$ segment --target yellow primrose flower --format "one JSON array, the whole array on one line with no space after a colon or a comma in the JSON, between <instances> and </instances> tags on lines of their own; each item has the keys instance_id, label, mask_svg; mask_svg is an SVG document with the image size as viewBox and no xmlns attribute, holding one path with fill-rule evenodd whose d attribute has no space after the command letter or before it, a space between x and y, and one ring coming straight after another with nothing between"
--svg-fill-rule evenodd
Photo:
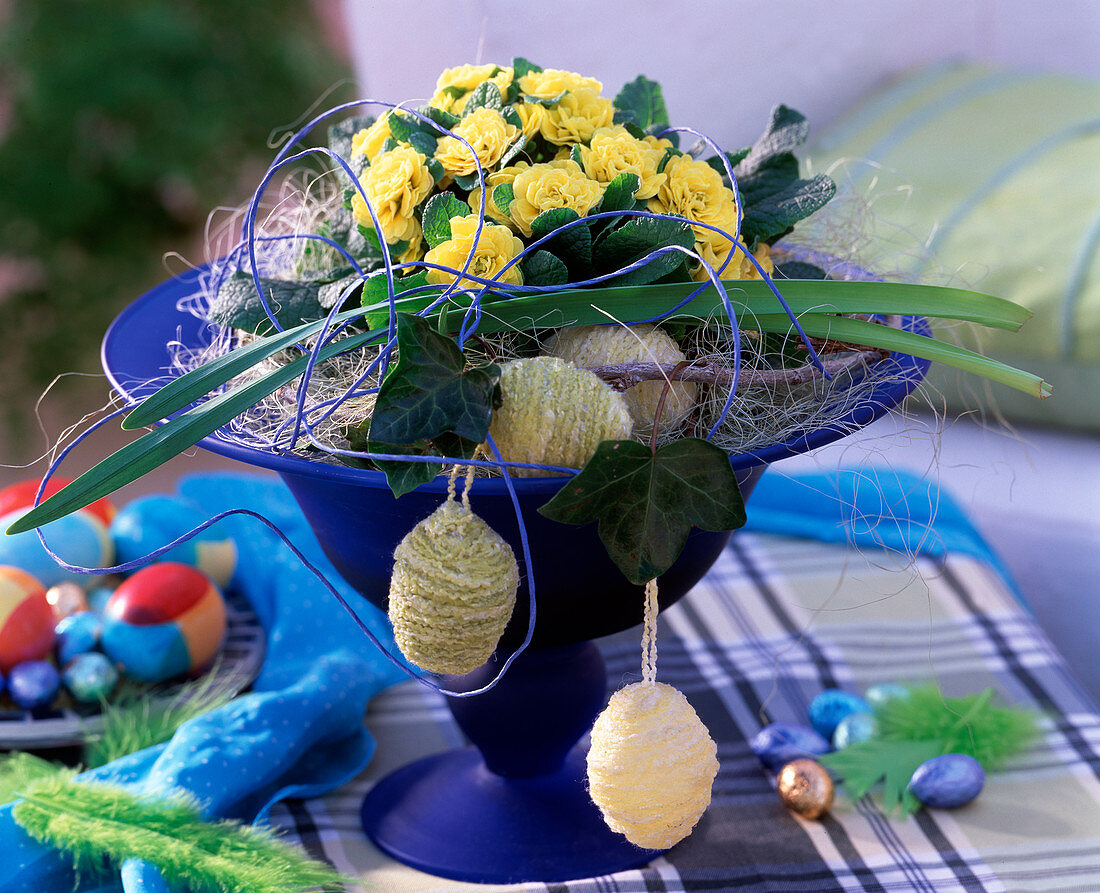
<instances>
[{"instance_id":1,"label":"yellow primrose flower","mask_svg":"<svg viewBox=\"0 0 1100 893\"><path fill-rule=\"evenodd\" d=\"M404 238L408 241L407 247L393 259L397 263L411 263L420 260L423 252L423 232L420 224L414 216Z\"/></svg>"},{"instance_id":2,"label":"yellow primrose flower","mask_svg":"<svg viewBox=\"0 0 1100 893\"><path fill-rule=\"evenodd\" d=\"M567 93L553 108L548 109L540 128L541 135L548 141L557 145L588 142L596 129L609 126L613 123L614 108L611 100L599 96L598 91L590 90L578 90Z\"/></svg>"},{"instance_id":3,"label":"yellow primrose flower","mask_svg":"<svg viewBox=\"0 0 1100 893\"><path fill-rule=\"evenodd\" d=\"M479 108L459 122L453 129L456 136L464 138L473 149L483 169L487 170L495 165L504 153L521 135L520 129L506 121L498 111L487 108ZM439 140L435 155L448 174L455 176L468 176L476 173L477 169L474 156L458 138L448 136Z\"/></svg>"},{"instance_id":4,"label":"yellow primrose flower","mask_svg":"<svg viewBox=\"0 0 1100 893\"><path fill-rule=\"evenodd\" d=\"M352 154L353 158L358 154L364 155L369 163L381 150L383 143L392 136L389 126L389 117L392 112L388 111L370 126L359 131L352 136Z\"/></svg>"},{"instance_id":5,"label":"yellow primrose flower","mask_svg":"<svg viewBox=\"0 0 1100 893\"><path fill-rule=\"evenodd\" d=\"M419 226L414 215L415 208L433 191L434 179L428 169L425 156L408 146L398 146L390 151L377 156L360 178L360 183L377 216L384 240L390 244L409 239ZM352 200L352 209L356 222L367 227L373 226L367 205L357 191Z\"/></svg>"},{"instance_id":6,"label":"yellow primrose flower","mask_svg":"<svg viewBox=\"0 0 1100 893\"><path fill-rule=\"evenodd\" d=\"M686 154L670 158L664 170L666 178L648 204L648 209L653 212L679 215L693 221L718 227L733 235L738 225L738 210L732 190L725 185L720 174L706 162L694 160ZM710 231L701 227L693 227L697 240L708 239Z\"/></svg>"},{"instance_id":7,"label":"yellow primrose flower","mask_svg":"<svg viewBox=\"0 0 1100 893\"><path fill-rule=\"evenodd\" d=\"M648 199L654 196L666 178L664 173L658 173L657 168L664 155L664 150L634 137L621 124L597 129L593 134L588 147L582 144L578 148L583 168L589 177L602 183L609 183L622 173L633 173L639 177L640 187L634 196L639 199Z\"/></svg>"},{"instance_id":8,"label":"yellow primrose flower","mask_svg":"<svg viewBox=\"0 0 1100 893\"><path fill-rule=\"evenodd\" d=\"M741 247L715 233L710 233L713 238L696 241L695 249L717 272L729 255L733 252L725 269L719 272L719 279L726 280L761 279L759 270L749 259ZM769 246L761 241L753 253L754 257L769 276L774 272L774 266ZM702 263L692 264L691 276L696 281L709 280L709 273Z\"/></svg>"},{"instance_id":9,"label":"yellow primrose flower","mask_svg":"<svg viewBox=\"0 0 1100 893\"><path fill-rule=\"evenodd\" d=\"M543 122L547 115L547 109L540 104L518 103L514 107L522 122L522 129L524 136L530 139L539 133Z\"/></svg>"},{"instance_id":10,"label":"yellow primrose flower","mask_svg":"<svg viewBox=\"0 0 1100 893\"><path fill-rule=\"evenodd\" d=\"M487 187L491 196L494 189L499 185L512 184L519 174L530 166L527 162L518 162L518 163L488 174L486 178ZM499 210L495 202L489 200L486 204L486 215L501 224L511 227L516 227L509 215ZM481 186L473 188L468 197L468 204L475 215L480 214L481 200Z\"/></svg>"},{"instance_id":11,"label":"yellow primrose flower","mask_svg":"<svg viewBox=\"0 0 1100 893\"><path fill-rule=\"evenodd\" d=\"M523 281L519 265L515 264L502 273L503 268L524 249L523 242L506 227L486 222L475 245L474 239L479 219L476 214L463 217L454 217L450 219L451 238L425 253L424 261L458 270L462 269L468 258L472 257L467 273L485 279L494 279L503 284L521 285ZM428 284L443 285L456 281L458 274L430 268L427 272ZM463 276L461 284L467 287L481 287L478 283Z\"/></svg>"},{"instance_id":12,"label":"yellow primrose flower","mask_svg":"<svg viewBox=\"0 0 1100 893\"><path fill-rule=\"evenodd\" d=\"M512 83L514 74L512 67L502 67L491 63L483 65L464 65L444 70L437 80L436 91L430 102L432 106L460 115L466 104L469 92L485 81L490 81L498 87L502 96Z\"/></svg>"},{"instance_id":13,"label":"yellow primrose flower","mask_svg":"<svg viewBox=\"0 0 1100 893\"><path fill-rule=\"evenodd\" d=\"M575 161L564 159L531 166L522 171L513 182L514 198L509 210L511 218L524 236L531 237L531 224L540 213L555 208L571 208L583 217L602 199L603 186L587 177Z\"/></svg>"},{"instance_id":14,"label":"yellow primrose flower","mask_svg":"<svg viewBox=\"0 0 1100 893\"><path fill-rule=\"evenodd\" d=\"M599 95L602 90L602 83L594 78L586 77L574 72L552 69L546 69L539 72L530 72L519 79L518 84L521 92L540 99L549 100L553 99L563 92L586 91Z\"/></svg>"}]
</instances>

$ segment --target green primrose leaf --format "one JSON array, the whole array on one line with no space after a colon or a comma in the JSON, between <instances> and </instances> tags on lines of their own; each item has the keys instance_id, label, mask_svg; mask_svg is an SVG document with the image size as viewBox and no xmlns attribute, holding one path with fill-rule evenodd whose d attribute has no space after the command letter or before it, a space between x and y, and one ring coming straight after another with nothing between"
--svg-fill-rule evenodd
<instances>
[{"instance_id":1,"label":"green primrose leaf","mask_svg":"<svg viewBox=\"0 0 1100 893\"><path fill-rule=\"evenodd\" d=\"M430 247L434 248L450 239L451 235L450 219L454 217L464 217L471 213L470 207L450 192L442 192L434 195L428 200L424 208L422 220L423 235Z\"/></svg>"},{"instance_id":2,"label":"green primrose leaf","mask_svg":"<svg viewBox=\"0 0 1100 893\"><path fill-rule=\"evenodd\" d=\"M625 85L615 98L613 104L617 109L632 112L632 122L640 128L647 129L654 126L667 127L669 123L668 113L659 84L640 75L635 80Z\"/></svg>"},{"instance_id":3,"label":"green primrose leaf","mask_svg":"<svg viewBox=\"0 0 1100 893\"><path fill-rule=\"evenodd\" d=\"M351 157L353 136L360 131L369 127L374 123L374 116L354 116L331 126L328 128L327 139L329 149L338 155L346 159Z\"/></svg>"},{"instance_id":4,"label":"green primrose leaf","mask_svg":"<svg viewBox=\"0 0 1100 893\"><path fill-rule=\"evenodd\" d=\"M437 147L437 138L431 134L421 130L417 130L410 134L408 141L411 146L423 155L429 158L433 157Z\"/></svg>"},{"instance_id":5,"label":"green primrose leaf","mask_svg":"<svg viewBox=\"0 0 1100 893\"><path fill-rule=\"evenodd\" d=\"M502 112L504 107L503 97L498 86L490 81L484 81L471 91L468 97L462 113L463 118L467 117L480 108L485 108Z\"/></svg>"},{"instance_id":6,"label":"green primrose leaf","mask_svg":"<svg viewBox=\"0 0 1100 893\"><path fill-rule=\"evenodd\" d=\"M549 98L543 98L530 95L524 94L523 99L528 104L536 104L544 106L546 108L554 108L569 91L563 90L554 96Z\"/></svg>"},{"instance_id":7,"label":"green primrose leaf","mask_svg":"<svg viewBox=\"0 0 1100 893\"><path fill-rule=\"evenodd\" d=\"M388 302L389 296L388 285L384 275L375 275L364 282L361 297L361 306L370 307ZM396 298L411 290L427 286L427 270L422 270L415 273L394 278L394 292Z\"/></svg>"},{"instance_id":8,"label":"green primrose leaf","mask_svg":"<svg viewBox=\"0 0 1100 893\"><path fill-rule=\"evenodd\" d=\"M786 189L799 180L800 170L798 160L793 154L785 153L766 160L750 174L739 176L737 182L743 205L749 206L766 199L772 194Z\"/></svg>"},{"instance_id":9,"label":"green primrose leaf","mask_svg":"<svg viewBox=\"0 0 1100 893\"><path fill-rule=\"evenodd\" d=\"M498 162L499 167L503 167L507 165L518 155L523 151L527 144L527 140L525 136L521 135L502 155Z\"/></svg>"},{"instance_id":10,"label":"green primrose leaf","mask_svg":"<svg viewBox=\"0 0 1100 893\"><path fill-rule=\"evenodd\" d=\"M338 303L343 303L355 294L354 290L348 291L351 286L361 282L359 275L350 274L337 279L320 284L318 291L318 302L323 309L330 310ZM347 291L347 297L344 296Z\"/></svg>"},{"instance_id":11,"label":"green primrose leaf","mask_svg":"<svg viewBox=\"0 0 1100 893\"><path fill-rule=\"evenodd\" d=\"M501 113L506 122L514 126L522 129L523 125L523 120L513 105L506 105ZM499 166L504 167L503 162Z\"/></svg>"},{"instance_id":12,"label":"green primrose leaf","mask_svg":"<svg viewBox=\"0 0 1100 893\"><path fill-rule=\"evenodd\" d=\"M434 106L428 105L418 109L419 112L444 128L451 131L461 118L449 112ZM444 92L453 91L457 91L457 96L463 95L465 90L458 88L445 88Z\"/></svg>"},{"instance_id":13,"label":"green primrose leaf","mask_svg":"<svg viewBox=\"0 0 1100 893\"><path fill-rule=\"evenodd\" d=\"M543 286L564 285L569 282L569 270L565 263L549 251L539 249L526 258L522 265L523 276L525 285Z\"/></svg>"},{"instance_id":14,"label":"green primrose leaf","mask_svg":"<svg viewBox=\"0 0 1100 893\"><path fill-rule=\"evenodd\" d=\"M546 517L567 524L598 522L598 533L611 557L630 582L641 585L667 571L681 551L693 525L712 532L739 529L746 521L744 505L735 474L723 449L699 438L685 438L665 444L654 453L646 445L633 441L604 441L579 474L538 511Z\"/></svg>"},{"instance_id":15,"label":"green primrose leaf","mask_svg":"<svg viewBox=\"0 0 1100 893\"><path fill-rule=\"evenodd\" d=\"M266 314L251 275L240 270L223 280L209 309L209 320L216 324L235 328L255 334L264 335L274 332L275 328ZM325 308L320 302L318 294L321 286L319 282L301 282L272 279L261 277L260 282L270 307L282 328L293 328L303 323L325 318Z\"/></svg>"},{"instance_id":16,"label":"green primrose leaf","mask_svg":"<svg viewBox=\"0 0 1100 893\"><path fill-rule=\"evenodd\" d=\"M485 439L499 382L500 367L489 365L467 369L464 355L453 340L435 331L425 319L411 314L397 314L398 358L383 381L378 393L369 431L370 440L390 444L416 444L449 432L479 443Z\"/></svg>"},{"instance_id":17,"label":"green primrose leaf","mask_svg":"<svg viewBox=\"0 0 1100 893\"><path fill-rule=\"evenodd\" d=\"M579 219L578 213L570 208L555 208L543 212L536 216L532 223L532 238L539 239L562 226Z\"/></svg>"},{"instance_id":18,"label":"green primrose leaf","mask_svg":"<svg viewBox=\"0 0 1100 893\"><path fill-rule=\"evenodd\" d=\"M768 125L761 137L757 140L746 155L739 163L737 173L738 178L750 175L766 162L780 155L790 153L805 142L808 134L808 123L802 114L784 105L779 105L774 108Z\"/></svg>"},{"instance_id":19,"label":"green primrose leaf","mask_svg":"<svg viewBox=\"0 0 1100 893\"><path fill-rule=\"evenodd\" d=\"M776 192L744 209L741 233L744 241L751 245L755 242L771 240L786 232L799 221L809 216L825 205L836 193L836 183L827 175L818 175L810 180L797 180L781 191Z\"/></svg>"},{"instance_id":20,"label":"green primrose leaf","mask_svg":"<svg viewBox=\"0 0 1100 893\"><path fill-rule=\"evenodd\" d=\"M637 201L635 195L640 187L640 180L637 174L630 172L624 172L619 174L607 185L600 203L593 211L594 213L633 210L637 207Z\"/></svg>"},{"instance_id":21,"label":"green primrose leaf","mask_svg":"<svg viewBox=\"0 0 1100 893\"><path fill-rule=\"evenodd\" d=\"M503 214L508 214L511 204L514 199L514 190L512 184L502 184L494 188L492 195L492 200L499 212Z\"/></svg>"},{"instance_id":22,"label":"green primrose leaf","mask_svg":"<svg viewBox=\"0 0 1100 893\"><path fill-rule=\"evenodd\" d=\"M728 161L731 168L735 170L740 163L750 152L750 148L744 148L735 153L731 152L724 153L725 157ZM720 174L725 175L726 169L722 159L717 156L712 156L705 161Z\"/></svg>"},{"instance_id":23,"label":"green primrose leaf","mask_svg":"<svg viewBox=\"0 0 1100 893\"><path fill-rule=\"evenodd\" d=\"M595 261L600 270L610 272L626 267L658 249L674 245L690 250L694 247L694 233L686 221L652 218L639 218L630 220L605 235L594 247ZM672 251L654 258L642 267L617 277L612 281L616 285L640 285L650 283L667 275L685 263L687 255L678 251Z\"/></svg>"},{"instance_id":24,"label":"green primrose leaf","mask_svg":"<svg viewBox=\"0 0 1100 893\"><path fill-rule=\"evenodd\" d=\"M542 72L543 68L523 57L515 57L512 62L513 74L513 81L517 81L528 74Z\"/></svg>"}]
</instances>

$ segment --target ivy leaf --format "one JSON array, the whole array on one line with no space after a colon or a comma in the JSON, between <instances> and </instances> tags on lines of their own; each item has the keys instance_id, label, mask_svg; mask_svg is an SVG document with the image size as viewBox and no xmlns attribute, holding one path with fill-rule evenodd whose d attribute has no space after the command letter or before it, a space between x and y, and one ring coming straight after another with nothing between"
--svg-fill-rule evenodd
<instances>
[{"instance_id":1,"label":"ivy leaf","mask_svg":"<svg viewBox=\"0 0 1100 893\"><path fill-rule=\"evenodd\" d=\"M663 128L669 126L669 118L660 85L640 75L635 80L625 85L614 99L613 106L621 111L632 113L630 120L639 127L646 129L656 126Z\"/></svg>"},{"instance_id":2,"label":"ivy leaf","mask_svg":"<svg viewBox=\"0 0 1100 893\"><path fill-rule=\"evenodd\" d=\"M451 239L450 219L454 217L463 217L472 213L468 205L449 192L440 192L430 198L425 205L422 218L423 237L430 247L434 248Z\"/></svg>"},{"instance_id":3,"label":"ivy leaf","mask_svg":"<svg viewBox=\"0 0 1100 893\"><path fill-rule=\"evenodd\" d=\"M741 232L742 238L751 245L757 241L767 241L777 238L785 233L799 221L811 215L827 203L835 194L836 186L833 180L825 175L818 175L810 180L797 180L785 189L775 193L745 209Z\"/></svg>"},{"instance_id":4,"label":"ivy leaf","mask_svg":"<svg viewBox=\"0 0 1100 893\"><path fill-rule=\"evenodd\" d=\"M351 449L355 451L382 454L473 458L479 443L451 434L443 434L431 440L421 441L411 445L383 443L369 439L370 418L350 428L345 432ZM442 463L417 461L375 460L372 466L386 474L387 483L396 498L433 479L442 471ZM344 463L357 467L370 467L372 463L355 457L343 457Z\"/></svg>"},{"instance_id":5,"label":"ivy leaf","mask_svg":"<svg viewBox=\"0 0 1100 893\"><path fill-rule=\"evenodd\" d=\"M371 442L412 445L422 441L430 441L446 431L479 443L485 439L498 389L500 370L496 365L489 365L467 369L464 355L453 340L435 331L425 319L408 313L398 313L397 318L398 358L383 381L378 393L369 432Z\"/></svg>"},{"instance_id":6,"label":"ivy leaf","mask_svg":"<svg viewBox=\"0 0 1100 893\"><path fill-rule=\"evenodd\" d=\"M549 251L539 249L525 259L522 265L524 285L544 286L563 285L569 282L569 271L565 263Z\"/></svg>"},{"instance_id":7,"label":"ivy leaf","mask_svg":"<svg viewBox=\"0 0 1100 893\"><path fill-rule=\"evenodd\" d=\"M238 271L223 280L210 307L208 316L211 322L260 335L272 334L275 329L265 312L251 275L242 271ZM261 277L260 281L270 308L281 326L286 329L324 318L326 312L319 299L320 282L299 282Z\"/></svg>"},{"instance_id":8,"label":"ivy leaf","mask_svg":"<svg viewBox=\"0 0 1100 893\"><path fill-rule=\"evenodd\" d=\"M843 780L853 801L857 800L881 782L883 786L883 807L888 814L899 806L903 815L907 815L920 808L920 803L907 787L914 771L924 762L943 753L941 740L887 740L875 738L817 758L830 772Z\"/></svg>"},{"instance_id":9,"label":"ivy leaf","mask_svg":"<svg viewBox=\"0 0 1100 893\"><path fill-rule=\"evenodd\" d=\"M726 453L715 445L699 438L685 438L668 443L653 453L648 446L635 441L604 441L578 475L538 511L554 521L573 524L598 523L598 533L612 559L631 583L641 585L667 571L679 556L693 525L712 531L734 530L747 521L740 489Z\"/></svg>"},{"instance_id":10,"label":"ivy leaf","mask_svg":"<svg viewBox=\"0 0 1100 893\"><path fill-rule=\"evenodd\" d=\"M475 111L481 108L485 108L502 112L504 107L503 97L498 86L490 81L484 81L471 91L468 97L462 113L463 118L470 116Z\"/></svg>"},{"instance_id":11,"label":"ivy leaf","mask_svg":"<svg viewBox=\"0 0 1100 893\"><path fill-rule=\"evenodd\" d=\"M627 266L660 248L676 244L690 251L694 246L694 233L686 221L652 218L639 218L628 221L618 228L607 233L595 246L595 261L602 271L611 272ZM618 286L648 284L669 274L685 263L687 256L679 251L672 251L654 258L642 267L617 277L607 283Z\"/></svg>"}]
</instances>

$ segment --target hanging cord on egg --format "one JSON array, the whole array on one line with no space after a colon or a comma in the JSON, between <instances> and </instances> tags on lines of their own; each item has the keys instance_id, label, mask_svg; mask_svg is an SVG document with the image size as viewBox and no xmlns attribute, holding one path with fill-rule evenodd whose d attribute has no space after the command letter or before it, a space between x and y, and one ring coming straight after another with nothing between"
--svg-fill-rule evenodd
<instances>
[{"instance_id":1,"label":"hanging cord on egg","mask_svg":"<svg viewBox=\"0 0 1100 893\"><path fill-rule=\"evenodd\" d=\"M657 638L657 619L659 610L657 582L655 578L647 582L645 588L645 599L642 642L642 681L653 684L656 680Z\"/></svg>"}]
</instances>

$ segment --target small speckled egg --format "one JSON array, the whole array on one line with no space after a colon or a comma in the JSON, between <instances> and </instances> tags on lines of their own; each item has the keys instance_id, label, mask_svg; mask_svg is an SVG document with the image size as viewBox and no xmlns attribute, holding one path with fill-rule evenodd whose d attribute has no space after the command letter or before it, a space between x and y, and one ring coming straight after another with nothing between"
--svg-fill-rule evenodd
<instances>
[{"instance_id":1,"label":"small speckled egg","mask_svg":"<svg viewBox=\"0 0 1100 893\"><path fill-rule=\"evenodd\" d=\"M924 805L937 808L956 808L964 805L976 798L984 786L985 774L981 764L974 758L965 754L951 753L932 758L921 765L912 775L908 788Z\"/></svg>"},{"instance_id":2,"label":"small speckled egg","mask_svg":"<svg viewBox=\"0 0 1100 893\"><path fill-rule=\"evenodd\" d=\"M55 619L43 587L37 579L19 568L0 565L0 672L8 673L15 666L26 661L42 660L50 654L55 641Z\"/></svg>"},{"instance_id":3,"label":"small speckled egg","mask_svg":"<svg viewBox=\"0 0 1100 893\"><path fill-rule=\"evenodd\" d=\"M39 660L22 662L12 669L8 682L10 696L21 708L32 709L47 706L53 702L60 690L60 677L57 670L51 663Z\"/></svg>"},{"instance_id":4,"label":"small speckled egg","mask_svg":"<svg viewBox=\"0 0 1100 893\"><path fill-rule=\"evenodd\" d=\"M59 621L77 612L89 610L87 596L82 586L72 581L67 581L55 585L46 590L46 596L55 617Z\"/></svg>"},{"instance_id":5,"label":"small speckled egg","mask_svg":"<svg viewBox=\"0 0 1100 893\"><path fill-rule=\"evenodd\" d=\"M55 648L58 664L64 667L77 655L96 650L99 643L102 625L102 619L93 612L83 611L71 615L60 621L55 628L57 638Z\"/></svg>"},{"instance_id":6,"label":"small speckled egg","mask_svg":"<svg viewBox=\"0 0 1100 893\"><path fill-rule=\"evenodd\" d=\"M835 750L840 750L855 744L863 743L873 737L877 729L877 724L873 714L860 712L847 715L838 723L833 735L832 743Z\"/></svg>"},{"instance_id":7,"label":"small speckled egg","mask_svg":"<svg viewBox=\"0 0 1100 893\"><path fill-rule=\"evenodd\" d=\"M208 517L192 504L178 497L162 495L153 495L136 499L122 508L115 517L110 530L119 562L124 563L141 559L154 550L163 546L207 521ZM219 529L217 523L167 552L156 561L182 563L200 570L222 589L228 585L236 568L237 550L234 541Z\"/></svg>"},{"instance_id":8,"label":"small speckled egg","mask_svg":"<svg viewBox=\"0 0 1100 893\"><path fill-rule=\"evenodd\" d=\"M120 585L110 599L103 617L101 644L105 653L121 666L125 674L141 681L154 683L187 673L195 673L211 661L219 649L226 627L226 609L221 593L209 578L190 566L172 562L161 562L142 569Z\"/></svg>"},{"instance_id":9,"label":"small speckled egg","mask_svg":"<svg viewBox=\"0 0 1100 893\"><path fill-rule=\"evenodd\" d=\"M798 758L812 757L828 753L831 749L828 741L811 728L802 725L776 722L764 727L755 735L750 743L752 750L764 765L772 772L776 772L784 765Z\"/></svg>"},{"instance_id":10,"label":"small speckled egg","mask_svg":"<svg viewBox=\"0 0 1100 893\"><path fill-rule=\"evenodd\" d=\"M827 740L831 739L838 723L847 715L860 712L870 713L871 709L864 699L852 693L839 689L825 689L812 699L808 708L808 716L811 724L818 733Z\"/></svg>"},{"instance_id":11,"label":"small speckled egg","mask_svg":"<svg viewBox=\"0 0 1100 893\"><path fill-rule=\"evenodd\" d=\"M808 759L798 759L782 767L777 777L777 787L781 800L788 808L807 819L816 819L827 813L833 803L835 791L834 783L826 769L814 760Z\"/></svg>"},{"instance_id":12,"label":"small speckled egg","mask_svg":"<svg viewBox=\"0 0 1100 893\"><path fill-rule=\"evenodd\" d=\"M908 698L910 694L908 687L895 683L879 683L868 688L864 693L864 700L869 704L873 711L877 711L888 701L896 699Z\"/></svg>"},{"instance_id":13,"label":"small speckled egg","mask_svg":"<svg viewBox=\"0 0 1100 893\"><path fill-rule=\"evenodd\" d=\"M119 671L104 654L97 652L77 654L65 667L62 674L62 680L66 688L77 701L84 703L95 703L108 697L114 689L119 679Z\"/></svg>"}]
</instances>

